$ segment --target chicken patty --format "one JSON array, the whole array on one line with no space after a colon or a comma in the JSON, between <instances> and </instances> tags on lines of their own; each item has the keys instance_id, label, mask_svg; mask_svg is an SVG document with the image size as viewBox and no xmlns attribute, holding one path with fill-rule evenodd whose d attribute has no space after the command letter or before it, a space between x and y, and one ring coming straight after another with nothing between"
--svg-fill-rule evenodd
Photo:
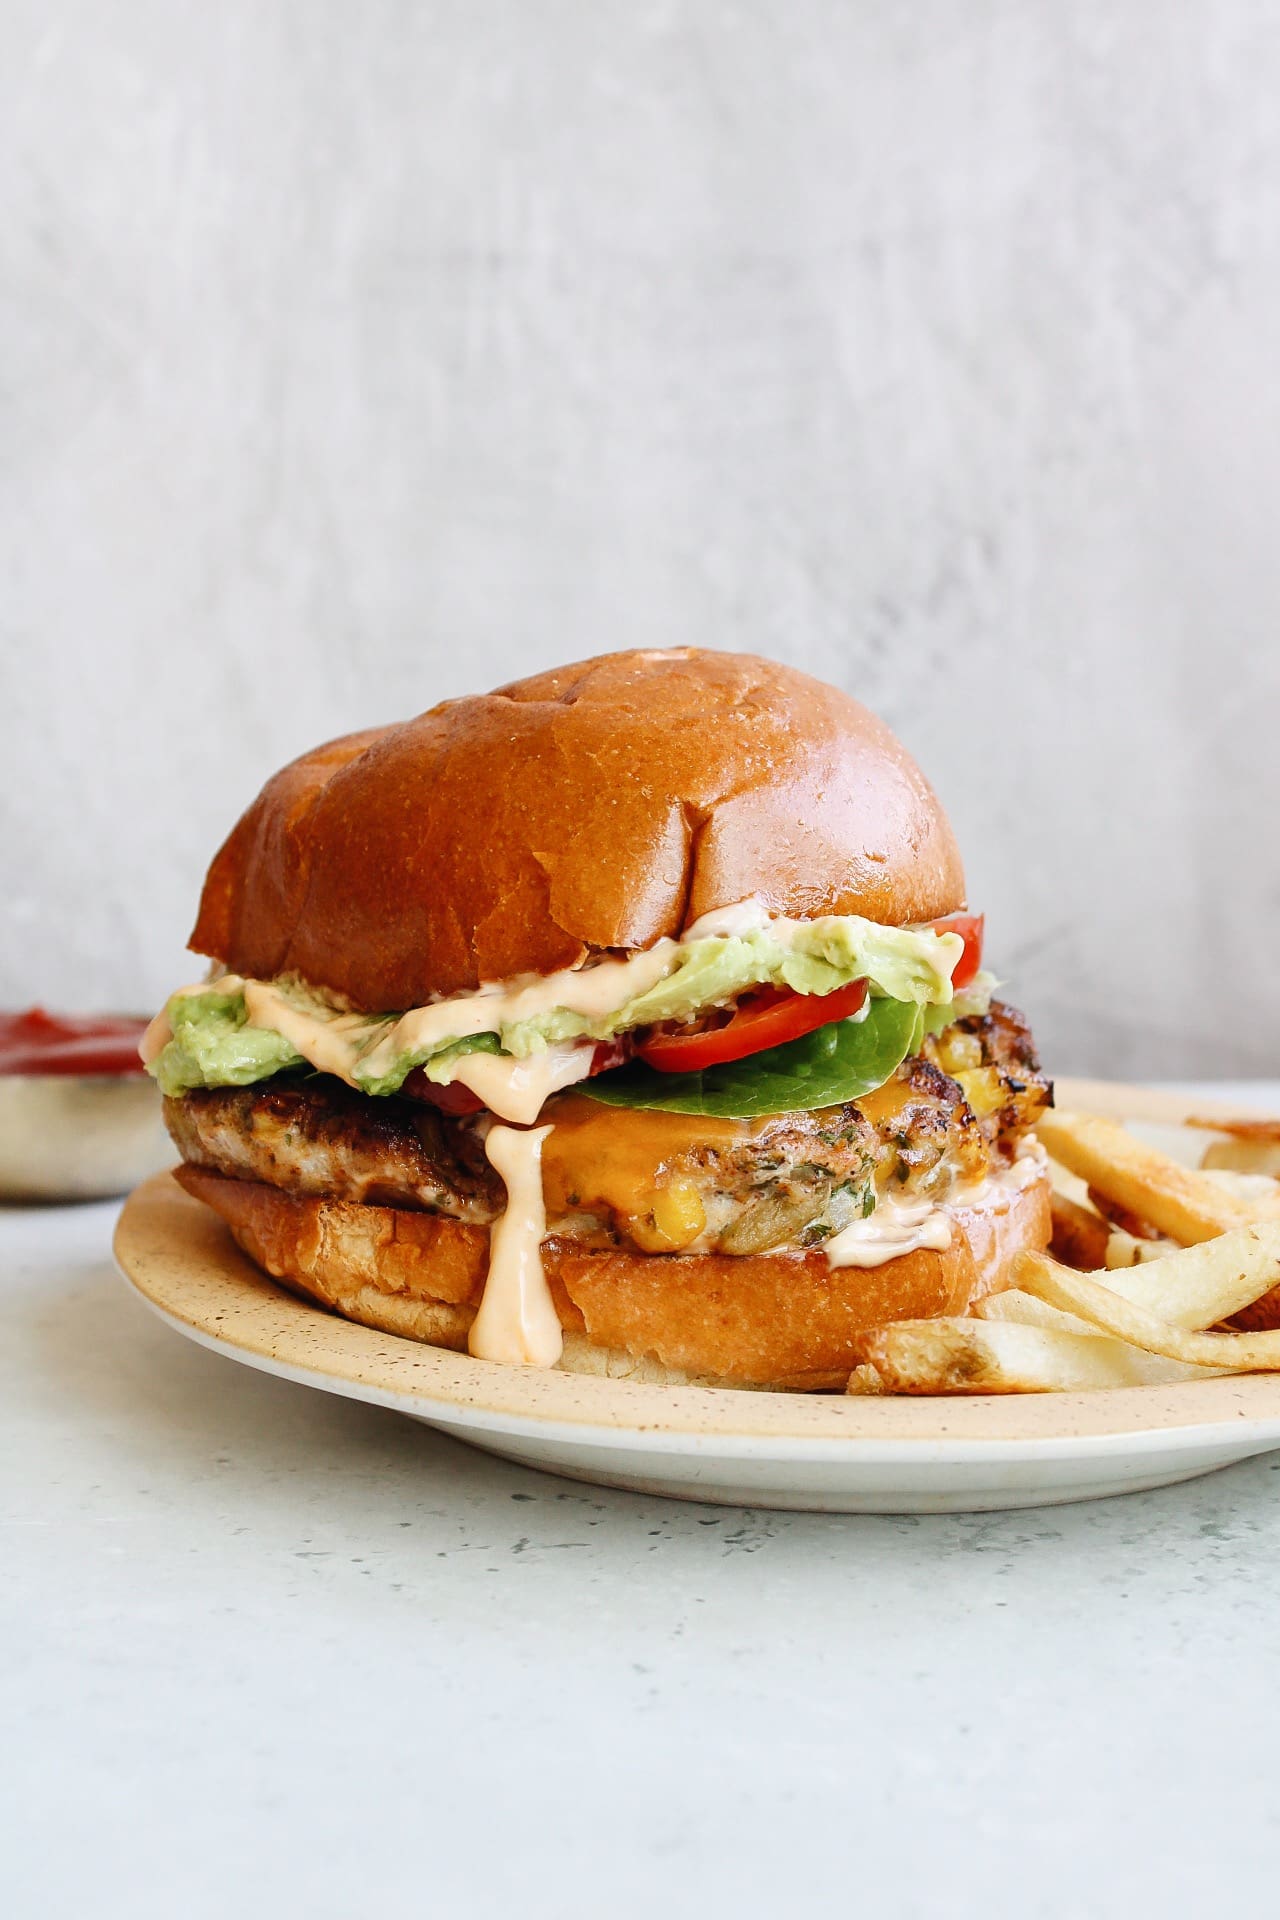
<instances>
[{"instance_id":1,"label":"chicken patty","mask_svg":"<svg viewBox=\"0 0 1280 1920\"><path fill-rule=\"evenodd\" d=\"M369 1097L331 1076L278 1077L248 1086L200 1089L164 1101L165 1123L184 1160L237 1179L261 1182L298 1194L438 1212L462 1221L487 1225L503 1207L503 1185L485 1158L481 1138L428 1106L405 1099Z\"/></svg>"},{"instance_id":2,"label":"chicken patty","mask_svg":"<svg viewBox=\"0 0 1280 1920\"><path fill-rule=\"evenodd\" d=\"M940 1200L1008 1159L1050 1096L1026 1022L1015 1010L994 1002L989 1015L952 1024L900 1067L886 1085L855 1103L743 1122L605 1107L576 1089L554 1097L543 1115L553 1125L543 1157L548 1229L588 1246L752 1254L783 1246L814 1246L873 1209L879 1192ZM327 1076L281 1077L251 1087L198 1090L165 1102L166 1123L185 1160L234 1178L263 1182L291 1192L436 1212L470 1224L491 1223L506 1202L502 1184L485 1160L482 1122L446 1116L413 1099L366 1096Z\"/></svg>"}]
</instances>

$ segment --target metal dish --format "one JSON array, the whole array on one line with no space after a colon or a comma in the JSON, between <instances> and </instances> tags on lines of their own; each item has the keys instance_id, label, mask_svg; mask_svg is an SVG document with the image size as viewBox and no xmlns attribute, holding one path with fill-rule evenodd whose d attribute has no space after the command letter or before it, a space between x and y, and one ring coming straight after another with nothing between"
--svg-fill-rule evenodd
<instances>
[{"instance_id":1,"label":"metal dish","mask_svg":"<svg viewBox=\"0 0 1280 1920\"><path fill-rule=\"evenodd\" d=\"M159 1090L147 1074L118 1073L97 1075L0 1075L0 1200L50 1202L99 1198L121 1194L177 1157L163 1124Z\"/></svg>"}]
</instances>

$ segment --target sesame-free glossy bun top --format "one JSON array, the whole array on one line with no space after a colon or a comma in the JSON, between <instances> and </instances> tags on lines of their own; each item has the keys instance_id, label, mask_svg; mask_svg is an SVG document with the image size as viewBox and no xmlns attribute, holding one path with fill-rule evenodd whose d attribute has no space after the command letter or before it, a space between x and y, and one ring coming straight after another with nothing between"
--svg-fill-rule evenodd
<instances>
[{"instance_id":1,"label":"sesame-free glossy bun top","mask_svg":"<svg viewBox=\"0 0 1280 1920\"><path fill-rule=\"evenodd\" d=\"M853 912L892 925L948 914L964 904L964 878L955 839L931 787L888 729L850 696L801 672L751 655L675 649L617 653L537 675L484 695L448 701L403 724L349 736L310 752L274 776L234 829L211 865L190 947L237 972L261 978L292 971L370 1011L397 1010L523 972L548 973L600 950L645 948L709 912L756 894L771 911L801 917Z\"/></svg>"}]
</instances>

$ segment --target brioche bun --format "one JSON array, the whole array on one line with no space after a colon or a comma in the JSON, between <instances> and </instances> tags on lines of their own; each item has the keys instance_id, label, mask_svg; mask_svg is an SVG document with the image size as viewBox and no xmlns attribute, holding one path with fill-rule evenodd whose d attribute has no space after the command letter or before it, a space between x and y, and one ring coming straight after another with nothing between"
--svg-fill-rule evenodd
<instances>
[{"instance_id":1,"label":"brioche bun","mask_svg":"<svg viewBox=\"0 0 1280 1920\"><path fill-rule=\"evenodd\" d=\"M298 759L270 781L214 857L189 945L232 971L265 979L290 971L368 1011L401 1010L523 972L550 973L606 949L641 949L681 932L702 914L757 894L771 912L801 917L853 913L897 925L932 919L964 906L964 879L956 842L931 787L886 726L846 694L800 672L750 655L675 649L615 654L534 676L487 695L445 702L408 723L342 738Z\"/></svg>"},{"instance_id":2,"label":"brioche bun","mask_svg":"<svg viewBox=\"0 0 1280 1920\"><path fill-rule=\"evenodd\" d=\"M595 1252L554 1237L542 1243L543 1265L565 1336L563 1369L661 1381L810 1390L842 1388L861 1357L860 1336L889 1321L962 1313L972 1300L998 1287L1015 1252L1045 1247L1049 1236L1048 1176L1012 1195L1006 1207L955 1207L950 1249L909 1251L874 1269L831 1269L821 1251L728 1257ZM423 1212L305 1197L184 1164L174 1175L186 1190L220 1214L245 1253L274 1278L344 1316L383 1331L464 1352L488 1266L488 1231Z\"/></svg>"}]
</instances>

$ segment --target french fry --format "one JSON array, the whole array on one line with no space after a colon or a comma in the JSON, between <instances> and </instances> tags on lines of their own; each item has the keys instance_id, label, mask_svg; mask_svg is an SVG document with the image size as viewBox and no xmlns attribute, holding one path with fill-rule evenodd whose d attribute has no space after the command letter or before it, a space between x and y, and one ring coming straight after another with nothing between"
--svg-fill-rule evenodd
<instances>
[{"instance_id":1,"label":"french fry","mask_svg":"<svg viewBox=\"0 0 1280 1920\"><path fill-rule=\"evenodd\" d=\"M1260 1217L1269 1217L1280 1202L1280 1187L1272 1176L1239 1169L1218 1167L1208 1168L1201 1167L1202 1175L1222 1190L1254 1206Z\"/></svg>"},{"instance_id":2,"label":"french fry","mask_svg":"<svg viewBox=\"0 0 1280 1920\"><path fill-rule=\"evenodd\" d=\"M981 1394L1088 1390L1150 1384L1193 1377L1188 1369L1153 1359L1120 1340L1008 1322L960 1319L895 1322L877 1331L867 1342L868 1355L885 1392L897 1394Z\"/></svg>"},{"instance_id":3,"label":"french fry","mask_svg":"<svg viewBox=\"0 0 1280 1920\"><path fill-rule=\"evenodd\" d=\"M1280 1180L1280 1140L1264 1138L1234 1137L1209 1143L1200 1162L1203 1169L1224 1170L1251 1175L1265 1175L1274 1180Z\"/></svg>"},{"instance_id":4,"label":"french fry","mask_svg":"<svg viewBox=\"0 0 1280 1920\"><path fill-rule=\"evenodd\" d=\"M1280 1371L1280 1189L1246 1170L1209 1167L1194 1171L1151 1149L1112 1121L1056 1112L1040 1116L1036 1129L1056 1163L1052 1210L1055 1258L1027 1251L1014 1258L1012 1287L977 1301L969 1318L897 1322L866 1336L864 1359L849 1381L850 1393L979 1394L1097 1389L1205 1379L1224 1372ZM1280 1123L1240 1123L1224 1145L1280 1154ZM1236 1331L1209 1331L1236 1319Z\"/></svg>"},{"instance_id":5,"label":"french fry","mask_svg":"<svg viewBox=\"0 0 1280 1920\"><path fill-rule=\"evenodd\" d=\"M1259 1222L1189 1248L1179 1248L1136 1266L1086 1276L1107 1292L1174 1327L1199 1332L1246 1308L1280 1282L1280 1223ZM1064 1304L1043 1292L1036 1276L1070 1272L1044 1255L1024 1252L1014 1258L1013 1273L1016 1286L1058 1307ZM1086 1321L1095 1319L1091 1312L1082 1313Z\"/></svg>"},{"instance_id":6,"label":"french fry","mask_svg":"<svg viewBox=\"0 0 1280 1920\"><path fill-rule=\"evenodd\" d=\"M1158 1231L1129 1209L1100 1192L1096 1187L1087 1188L1089 1201L1111 1226L1131 1238L1142 1240L1159 1238Z\"/></svg>"},{"instance_id":7,"label":"french fry","mask_svg":"<svg viewBox=\"0 0 1280 1920\"><path fill-rule=\"evenodd\" d=\"M1050 1160L1048 1168L1053 1191L1081 1206L1088 1206L1088 1191L1086 1183L1068 1170L1058 1161Z\"/></svg>"},{"instance_id":8,"label":"french fry","mask_svg":"<svg viewBox=\"0 0 1280 1920\"><path fill-rule=\"evenodd\" d=\"M1280 1287L1262 1296L1250 1306L1231 1316L1230 1323L1233 1328L1251 1331L1269 1331L1280 1328Z\"/></svg>"},{"instance_id":9,"label":"french fry","mask_svg":"<svg viewBox=\"0 0 1280 1920\"><path fill-rule=\"evenodd\" d=\"M1187 1168L1140 1142L1115 1121L1055 1111L1037 1117L1036 1130L1047 1151L1096 1190L1186 1247L1244 1225L1257 1216L1258 1209L1224 1190L1201 1172Z\"/></svg>"},{"instance_id":10,"label":"french fry","mask_svg":"<svg viewBox=\"0 0 1280 1920\"><path fill-rule=\"evenodd\" d=\"M852 1395L870 1396L881 1395L885 1392L884 1384L874 1366L865 1363L857 1366L851 1372L847 1386L847 1392Z\"/></svg>"},{"instance_id":11,"label":"french fry","mask_svg":"<svg viewBox=\"0 0 1280 1920\"><path fill-rule=\"evenodd\" d=\"M1132 1267L1141 1263L1163 1258L1179 1250L1177 1242L1162 1236L1155 1238L1138 1237L1117 1228L1112 1230L1107 1245L1102 1266L1110 1270L1118 1270Z\"/></svg>"},{"instance_id":12,"label":"french fry","mask_svg":"<svg viewBox=\"0 0 1280 1920\"><path fill-rule=\"evenodd\" d=\"M1096 1327L1076 1314L1064 1311L1021 1289L1012 1288L987 1296L975 1304L971 1311L983 1319L1014 1323L1056 1332L1107 1340L1111 1337L1098 1334ZM1129 1357L1125 1362L1135 1374L1142 1373L1144 1384L1157 1384L1186 1379L1210 1377L1215 1373L1229 1370L1184 1365L1152 1355L1139 1356L1138 1351L1117 1340L1112 1343ZM1122 1357L1117 1353L1113 1357L1119 1367Z\"/></svg>"},{"instance_id":13,"label":"french fry","mask_svg":"<svg viewBox=\"0 0 1280 1920\"><path fill-rule=\"evenodd\" d=\"M1192 1115L1184 1122L1189 1128L1228 1136L1210 1143L1203 1155L1200 1166L1205 1169L1220 1169L1264 1175L1280 1181L1280 1117L1213 1117Z\"/></svg>"},{"instance_id":14,"label":"french fry","mask_svg":"<svg viewBox=\"0 0 1280 1920\"><path fill-rule=\"evenodd\" d=\"M1145 1351L1193 1366L1266 1371L1280 1369L1280 1330L1253 1333L1198 1331L1246 1307L1276 1284L1280 1273L1280 1225L1264 1222L1142 1266L1107 1275L1107 1284L1092 1276L1076 1273L1039 1254L1021 1253L1013 1261L1017 1285L1049 1305L1091 1323L1096 1328Z\"/></svg>"},{"instance_id":15,"label":"french fry","mask_svg":"<svg viewBox=\"0 0 1280 1920\"><path fill-rule=\"evenodd\" d=\"M1049 1197L1052 1227L1051 1252L1055 1258L1076 1269L1087 1271L1104 1266L1110 1230L1107 1222L1097 1212L1054 1190Z\"/></svg>"},{"instance_id":16,"label":"french fry","mask_svg":"<svg viewBox=\"0 0 1280 1920\"><path fill-rule=\"evenodd\" d=\"M983 1297L971 1306L970 1312L977 1317L989 1321L1010 1322L1055 1331L1098 1336L1094 1327L1080 1317L1050 1305L1020 1288L1013 1287Z\"/></svg>"},{"instance_id":17,"label":"french fry","mask_svg":"<svg viewBox=\"0 0 1280 1920\"><path fill-rule=\"evenodd\" d=\"M1265 1117L1215 1118L1191 1116L1183 1123L1189 1128L1225 1134L1239 1139L1280 1144L1280 1117Z\"/></svg>"}]
</instances>

